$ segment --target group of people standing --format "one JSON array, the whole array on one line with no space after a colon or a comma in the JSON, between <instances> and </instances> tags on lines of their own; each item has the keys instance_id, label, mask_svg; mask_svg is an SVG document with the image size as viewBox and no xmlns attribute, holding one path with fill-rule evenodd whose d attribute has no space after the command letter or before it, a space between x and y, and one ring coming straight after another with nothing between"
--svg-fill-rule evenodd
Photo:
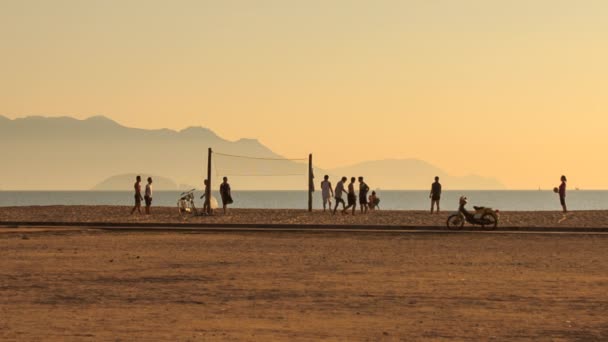
<instances>
[{"instance_id":1,"label":"group of people standing","mask_svg":"<svg viewBox=\"0 0 608 342\"><path fill-rule=\"evenodd\" d=\"M357 195L355 191L355 177L351 177L347 192L344 188L348 178L343 176L336 186L334 191L328 175L324 175L324 179L321 183L321 188L323 204L323 211L327 211L328 204L331 212L332 205L331 198L335 198L335 205L332 213L336 214L339 204L342 204L342 214L348 214L348 209L352 208L352 216L356 213ZM380 200L374 190L371 195L367 195L370 189L368 185L365 183L364 178L360 176L358 180L359 185L358 196L361 214L364 214L379 207ZM431 186L431 191L429 197L431 200L431 213L433 213L435 205L438 214L440 210L441 186L439 182L439 177L435 177L435 181ZM347 205L342 197L345 191L347 195Z\"/></svg>"},{"instance_id":2,"label":"group of people standing","mask_svg":"<svg viewBox=\"0 0 608 342\"><path fill-rule=\"evenodd\" d=\"M374 190L368 198L369 187L364 181L363 177L358 177L359 188L358 191L358 196L355 190L355 185L356 177L351 177L347 192L345 189L345 184L348 180L347 177L342 177L336 186L334 191L328 175L324 175L324 179L321 183L321 188L323 203L323 210L326 211L329 204L330 211L332 206L331 200L332 196L335 200L335 205L333 210L333 214L337 213L338 206L342 204L342 214L347 214L349 209L351 209L354 216L356 212L357 198L358 197L361 213L364 214L368 212L368 210L373 210L377 208L379 203L379 199ZM346 192L347 202L344 202L343 195Z\"/></svg>"},{"instance_id":3,"label":"group of people standing","mask_svg":"<svg viewBox=\"0 0 608 342\"><path fill-rule=\"evenodd\" d=\"M331 198L335 197L335 206L332 213L335 214L340 203L342 203L343 208L342 213L346 214L348 209L352 207L352 214L355 214L356 203L357 197L355 191L355 177L352 177L348 187L347 197L348 205L346 205L342 197L344 191L344 185L348 177L343 177L336 187L334 192L328 175L325 175L321 184L323 203L323 209L325 212L328 204L331 211ZM374 190L368 199L367 194L369 190L368 185L364 182L363 177L359 177L359 202L362 213L367 213L368 208L372 210L378 206L379 200ZM431 206L430 213L440 213L440 203L442 191L442 186L437 175L431 185L429 197L431 200ZM559 187L554 188L554 192L558 193L563 212L567 214L566 197L566 184L567 180L565 174L560 177L561 183Z\"/></svg>"},{"instance_id":4,"label":"group of people standing","mask_svg":"<svg viewBox=\"0 0 608 342\"><path fill-rule=\"evenodd\" d=\"M335 215L339 206L342 203L342 214L348 214L348 210L352 209L352 216L356 213L357 200L358 198L361 213L364 214L379 207L380 200L374 190L368 197L369 187L362 176L358 177L359 188L358 197L355 188L356 177L351 177L350 182L345 191L345 185L347 181L347 177L342 177L334 189L327 174L324 179L321 183L321 188L324 212L328 209ZM135 195L134 193L135 204L131 211L131 215L137 210L141 215L141 202L145 200L145 214L149 215L152 202L152 185L153 181L151 177L147 177L147 182L143 197L141 190L141 176L137 175L134 187ZM442 186L439 182L439 177L436 176L431 186L431 190L429 196L431 200L431 215L435 210L440 213L440 202L442 190ZM220 186L220 193L224 215L226 214L227 206L233 202L230 185L227 177L223 177L223 181ZM566 176L561 175L561 183L559 187L554 188L554 192L558 193L563 212L567 213L566 199ZM203 212L211 212L206 200ZM205 194L209 185L208 180L204 180ZM335 200L335 205L332 211L332 196ZM344 193L346 193L347 201L345 202L343 198ZM200 197L203 199L205 195Z\"/></svg>"},{"instance_id":5,"label":"group of people standing","mask_svg":"<svg viewBox=\"0 0 608 342\"><path fill-rule=\"evenodd\" d=\"M134 196L135 204L131 211L132 215L136 211L141 214L141 202L145 200L145 214L149 215L152 202L152 194L153 196L152 185L153 181L151 177L147 177L147 182L144 194L142 197L141 184L141 175L136 175L136 181L133 186L134 188ZM224 214L226 213L228 205L233 203L230 186L227 177L223 177L223 181L221 184L219 189L223 207ZM210 213L210 202L204 200L203 212ZM209 182L206 178L204 181L205 192L206 194L209 186ZM199 198L204 199L206 195L204 195Z\"/></svg>"}]
</instances>

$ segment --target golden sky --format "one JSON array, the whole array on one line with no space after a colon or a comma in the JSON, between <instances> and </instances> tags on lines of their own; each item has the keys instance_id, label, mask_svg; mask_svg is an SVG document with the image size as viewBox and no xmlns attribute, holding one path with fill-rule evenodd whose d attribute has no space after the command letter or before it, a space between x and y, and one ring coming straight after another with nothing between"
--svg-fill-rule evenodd
<instances>
[{"instance_id":1,"label":"golden sky","mask_svg":"<svg viewBox=\"0 0 608 342\"><path fill-rule=\"evenodd\" d=\"M34 115L87 117L102 114L130 127L180 129L192 125L209 127L227 140L252 136L282 155L295 158L314 152L316 164L327 169L366 160L390 158L420 158L454 175L473 173L499 178L509 189L548 188L558 184L560 174L567 174L572 187L608 189L608 139L604 136L608 125L608 1L602 0L472 0L368 1L346 0L267 1L53 0L0 0L0 114L13 118Z\"/></svg>"}]
</instances>

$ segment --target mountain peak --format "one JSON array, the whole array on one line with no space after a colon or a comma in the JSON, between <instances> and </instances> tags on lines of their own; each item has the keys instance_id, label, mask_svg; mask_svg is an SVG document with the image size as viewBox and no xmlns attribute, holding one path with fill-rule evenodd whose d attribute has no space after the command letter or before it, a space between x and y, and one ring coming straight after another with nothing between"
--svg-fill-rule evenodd
<instances>
[{"instance_id":1,"label":"mountain peak","mask_svg":"<svg viewBox=\"0 0 608 342\"><path fill-rule=\"evenodd\" d=\"M82 120L82 122L93 125L97 126L112 127L124 127L117 122L105 116L101 115L95 115L97 116L92 116L86 119Z\"/></svg>"},{"instance_id":2,"label":"mountain peak","mask_svg":"<svg viewBox=\"0 0 608 342\"><path fill-rule=\"evenodd\" d=\"M205 127L199 126L193 126L180 130L178 133L181 135L200 138L201 137L216 138L220 139L219 138L213 131Z\"/></svg>"},{"instance_id":3,"label":"mountain peak","mask_svg":"<svg viewBox=\"0 0 608 342\"><path fill-rule=\"evenodd\" d=\"M95 115L85 119L84 120L84 121L101 122L108 122L117 123L117 122L105 116L101 115Z\"/></svg>"}]
</instances>

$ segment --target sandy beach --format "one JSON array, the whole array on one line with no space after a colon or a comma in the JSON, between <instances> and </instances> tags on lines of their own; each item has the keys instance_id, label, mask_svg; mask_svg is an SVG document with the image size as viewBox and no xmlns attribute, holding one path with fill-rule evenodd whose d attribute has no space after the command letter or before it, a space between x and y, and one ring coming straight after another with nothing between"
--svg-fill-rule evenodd
<instances>
[{"instance_id":1,"label":"sandy beach","mask_svg":"<svg viewBox=\"0 0 608 342\"><path fill-rule=\"evenodd\" d=\"M0 207L0 314L8 319L0 320L0 340L140 340L193 341L348 340L352 341L441 340L498 340L597 341L608 339L608 253L608 234L566 233L410 233L391 231L327 232L278 232L146 231L106 230L68 225L77 222L141 225L152 224L270 224L356 227L379 226L444 227L448 212L432 215L425 211L377 211L364 215L332 215L321 211L249 209L231 209L227 215L181 218L175 208L153 208L153 215L130 215L130 206L49 206L45 207ZM573 232L584 227L608 227L608 211L576 211L565 216L559 212L500 212L500 227L564 227ZM45 229L43 222L67 224ZM21 222L20 227L2 226L3 222ZM27 227L27 222L37 222L39 227Z\"/></svg>"},{"instance_id":2,"label":"sandy beach","mask_svg":"<svg viewBox=\"0 0 608 342\"><path fill-rule=\"evenodd\" d=\"M478 340L598 341L608 339L608 253L608 235L509 234L461 233L455 234L339 233L195 233L105 232L94 230L41 231L20 229L18 233L0 233L0 340L120 341L141 340L186 341L288 341L347 340L351 341Z\"/></svg>"},{"instance_id":3,"label":"sandy beach","mask_svg":"<svg viewBox=\"0 0 608 342\"><path fill-rule=\"evenodd\" d=\"M355 216L338 214L334 215L317 210L310 213L304 210L270 209L230 209L226 216L219 211L213 216L189 217L185 219L179 216L176 208L164 207L152 207L152 215L130 215L130 207L124 206L32 206L30 207L0 207L0 222L81 222L134 223L165 223L176 224L180 223L237 224L306 224L329 225L362 225L427 226L444 227L449 211L432 215L426 211L374 211L362 216L358 211ZM499 227L535 227L604 228L608 227L608 211L573 211L566 215L557 211L520 211L516 212L500 212Z\"/></svg>"}]
</instances>

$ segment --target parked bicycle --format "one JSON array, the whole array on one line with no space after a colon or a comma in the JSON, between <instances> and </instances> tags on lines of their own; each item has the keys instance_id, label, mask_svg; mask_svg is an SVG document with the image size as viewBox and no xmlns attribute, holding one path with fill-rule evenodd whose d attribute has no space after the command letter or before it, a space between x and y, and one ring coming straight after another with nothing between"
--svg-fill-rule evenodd
<instances>
[{"instance_id":1,"label":"parked bicycle","mask_svg":"<svg viewBox=\"0 0 608 342\"><path fill-rule=\"evenodd\" d=\"M179 198L177 202L177 206L179 211L180 216L184 217L199 215L195 205L194 200L194 191L197 189L191 189L191 190L181 193Z\"/></svg>"}]
</instances>

